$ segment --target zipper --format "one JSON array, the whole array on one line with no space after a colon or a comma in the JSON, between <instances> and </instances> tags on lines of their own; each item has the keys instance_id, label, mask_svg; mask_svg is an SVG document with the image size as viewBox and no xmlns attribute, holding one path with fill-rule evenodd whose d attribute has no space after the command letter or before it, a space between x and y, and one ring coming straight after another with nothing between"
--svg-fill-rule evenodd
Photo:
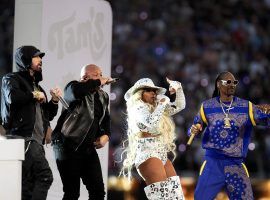
<instances>
[{"instance_id":1,"label":"zipper","mask_svg":"<svg viewBox=\"0 0 270 200\"><path fill-rule=\"evenodd\" d=\"M103 114L99 121L99 125L100 125L105 115L106 111L106 110L109 105L108 105L104 107L104 102L106 99L104 95L102 94L99 93L100 97L102 95L103 97L103 104L101 100L100 101L103 107ZM106 105L106 104L105 103L105 105Z\"/></svg>"},{"instance_id":2,"label":"zipper","mask_svg":"<svg viewBox=\"0 0 270 200\"><path fill-rule=\"evenodd\" d=\"M78 149L84 141L93 123L94 119L93 119L90 125L87 130L87 131L79 145L76 147L75 151L79 150ZM87 97L85 97L85 102L86 100L87 107L90 107L88 100L87 102Z\"/></svg>"},{"instance_id":3,"label":"zipper","mask_svg":"<svg viewBox=\"0 0 270 200\"><path fill-rule=\"evenodd\" d=\"M106 106L104 110L103 108L103 114L99 121L99 125L101 125L101 123L105 115L106 110Z\"/></svg>"},{"instance_id":4,"label":"zipper","mask_svg":"<svg viewBox=\"0 0 270 200\"><path fill-rule=\"evenodd\" d=\"M87 131L79 145L76 147L75 151L79 150L78 149L84 141L92 125L94 120L93 119Z\"/></svg>"}]
</instances>

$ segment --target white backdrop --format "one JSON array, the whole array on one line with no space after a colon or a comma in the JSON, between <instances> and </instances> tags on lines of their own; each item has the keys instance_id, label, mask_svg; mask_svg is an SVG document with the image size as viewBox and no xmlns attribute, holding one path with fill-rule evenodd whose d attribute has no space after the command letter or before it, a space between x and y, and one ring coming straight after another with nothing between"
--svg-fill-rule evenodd
<instances>
[{"instance_id":1,"label":"white backdrop","mask_svg":"<svg viewBox=\"0 0 270 200\"><path fill-rule=\"evenodd\" d=\"M101 66L104 76L110 76L111 72L111 49L112 27L112 13L110 5L106 2L102 0L23 0L16 0L15 7L15 22L14 45L14 50L21 45L33 45L46 53L43 59L43 72L44 80L41 84L46 90L48 95L48 90L53 87L58 86L63 89L66 83L75 79L78 81L81 67L86 64L93 63ZM54 175L54 181L48 195L48 200L59 200L62 196L62 186L53 155L52 149L49 145L46 149L47 156ZM108 145L98 152L100 157L103 169L103 176L105 184L107 184L108 170ZM80 199L88 199L88 195L84 186L80 186L82 187ZM59 114L52 123L53 128L54 127L59 115ZM109 86L105 86L105 90L109 92ZM58 113L61 113L59 108Z\"/></svg>"}]
</instances>

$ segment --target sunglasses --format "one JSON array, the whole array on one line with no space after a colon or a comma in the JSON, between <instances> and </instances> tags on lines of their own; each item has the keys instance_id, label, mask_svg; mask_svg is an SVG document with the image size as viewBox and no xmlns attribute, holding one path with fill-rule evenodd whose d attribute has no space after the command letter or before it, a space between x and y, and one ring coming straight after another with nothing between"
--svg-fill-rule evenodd
<instances>
[{"instance_id":1,"label":"sunglasses","mask_svg":"<svg viewBox=\"0 0 270 200\"><path fill-rule=\"evenodd\" d=\"M143 88L143 91L148 92L156 92L158 90L154 88Z\"/></svg>"},{"instance_id":2,"label":"sunglasses","mask_svg":"<svg viewBox=\"0 0 270 200\"><path fill-rule=\"evenodd\" d=\"M227 86L231 84L233 84L235 87L237 85L239 81L237 80L231 81L233 80L228 79L230 80L220 80L222 84L222 85Z\"/></svg>"}]
</instances>

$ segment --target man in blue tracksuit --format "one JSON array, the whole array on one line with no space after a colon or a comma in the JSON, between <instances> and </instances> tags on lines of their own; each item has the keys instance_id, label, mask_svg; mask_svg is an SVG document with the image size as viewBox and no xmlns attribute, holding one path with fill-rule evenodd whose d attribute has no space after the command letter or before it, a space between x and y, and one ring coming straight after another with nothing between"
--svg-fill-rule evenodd
<instances>
[{"instance_id":1,"label":"man in blue tracksuit","mask_svg":"<svg viewBox=\"0 0 270 200\"><path fill-rule=\"evenodd\" d=\"M205 159L201 167L198 181L195 192L195 200L210 200L214 199L219 191L224 187L230 199L231 200L242 200L240 199L250 200L254 199L248 172L244 162L247 153L251 135L252 127L258 125L270 126L270 114L246 100L234 96L236 86L238 82L230 72L223 72L217 76L215 83L215 90L212 99L207 100L202 103L200 110L196 116L195 116L193 124L189 130L189 134L197 134L203 131L202 146L206 150Z\"/></svg>"}]
</instances>

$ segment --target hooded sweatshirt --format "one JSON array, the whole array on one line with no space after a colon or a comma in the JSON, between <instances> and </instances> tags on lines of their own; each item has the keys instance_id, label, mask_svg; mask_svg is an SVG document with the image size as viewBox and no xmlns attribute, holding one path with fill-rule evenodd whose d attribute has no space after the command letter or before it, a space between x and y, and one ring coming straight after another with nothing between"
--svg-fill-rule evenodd
<instances>
[{"instance_id":1,"label":"hooded sweatshirt","mask_svg":"<svg viewBox=\"0 0 270 200\"><path fill-rule=\"evenodd\" d=\"M33 57L38 56L43 57L45 54L35 47L33 46L22 46L17 49L15 55L16 69L17 67L18 72L9 73L4 76L2 80L1 97L1 116L3 125L7 130L7 134L16 135L24 137L31 137L33 132L36 116L36 101L33 96L32 92L34 91L34 78L30 76L29 69L31 66ZM54 104L51 101L41 104L41 110L43 121L44 130L46 130L49 124L49 120L53 119L57 112L58 106ZM44 90L39 86L36 80L36 87L45 94Z\"/></svg>"}]
</instances>

